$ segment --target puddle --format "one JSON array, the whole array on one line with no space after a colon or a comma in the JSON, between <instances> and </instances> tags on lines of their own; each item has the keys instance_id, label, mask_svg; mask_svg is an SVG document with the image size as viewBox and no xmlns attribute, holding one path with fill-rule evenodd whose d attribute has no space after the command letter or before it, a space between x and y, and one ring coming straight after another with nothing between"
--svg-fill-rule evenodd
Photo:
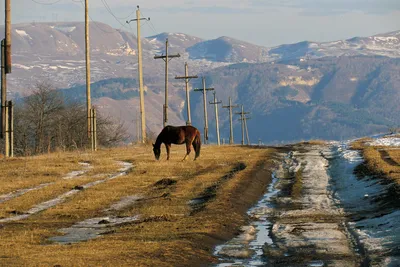
<instances>
[{"instance_id":1,"label":"puddle","mask_svg":"<svg viewBox=\"0 0 400 267\"><path fill-rule=\"evenodd\" d=\"M2 195L0 195L0 203L2 203L8 201L12 199L23 195L31 191L37 190L43 188L52 184L53 183L43 183L45 184L41 184L35 187L23 189L17 190L17 191Z\"/></svg>"},{"instance_id":2,"label":"puddle","mask_svg":"<svg viewBox=\"0 0 400 267\"><path fill-rule=\"evenodd\" d=\"M60 244L68 244L81 242L96 238L101 235L113 232L113 228L124 224L133 222L139 220L140 216L126 217L119 218L121 217L107 216L109 217L104 217L92 218L78 223L68 228L65 228L58 230L58 231L66 235L58 236L49 238L49 240Z\"/></svg>"},{"instance_id":3,"label":"puddle","mask_svg":"<svg viewBox=\"0 0 400 267\"><path fill-rule=\"evenodd\" d=\"M330 161L329 172L331 176L331 188L338 205L342 207L347 214L349 230L356 239L361 252L370 266L400 266L400 189L398 185L388 179L377 177L357 177L354 173L354 169L363 162L361 155L356 151L348 151L346 143L333 147L334 154Z\"/></svg>"},{"instance_id":4,"label":"puddle","mask_svg":"<svg viewBox=\"0 0 400 267\"><path fill-rule=\"evenodd\" d=\"M82 170L73 171L67 174L62 178L64 179L72 179L80 176L84 174L90 170L92 168L93 168L89 163L83 162L81 162L77 163L85 168Z\"/></svg>"},{"instance_id":5,"label":"puddle","mask_svg":"<svg viewBox=\"0 0 400 267\"><path fill-rule=\"evenodd\" d=\"M123 217L118 217L111 215L110 216L87 219L87 220L80 222L68 228L59 229L58 231L66 235L58 236L49 238L49 240L57 243L64 244L76 243L85 241L99 237L101 235L113 232L113 228L128 223L134 222L139 220L141 216ZM108 208L103 211L109 213L116 211L122 210L128 207L133 205L137 200L143 199L143 197L134 195L134 196L123 197L120 201L112 205Z\"/></svg>"},{"instance_id":6,"label":"puddle","mask_svg":"<svg viewBox=\"0 0 400 267\"><path fill-rule=\"evenodd\" d=\"M10 200L23 195L31 191L41 189L50 185L54 184L54 182L50 183L44 183L37 186L31 188L21 189L15 191L7 194L1 195L0 196L0 203L2 203ZM88 163L83 162L79 162L80 165L85 167L83 168L85 169L77 171L73 171L67 174L62 178L64 179L71 179L79 176L82 175L88 171L92 166Z\"/></svg>"},{"instance_id":7,"label":"puddle","mask_svg":"<svg viewBox=\"0 0 400 267\"><path fill-rule=\"evenodd\" d=\"M265 266L266 262L263 255L263 246L266 244L274 244L269 235L271 230L272 224L268 219L273 208L272 199L274 197L278 194L279 190L275 188L278 180L275 173L274 173L272 177L273 178L268 187L267 193L262 198L255 206L248 211L249 216L254 219L250 225L242 227L242 233L236 237L222 245L216 246L214 253L219 259L220 263L216 266L220 267L231 266Z\"/></svg>"},{"instance_id":8,"label":"puddle","mask_svg":"<svg viewBox=\"0 0 400 267\"><path fill-rule=\"evenodd\" d=\"M0 222L4 222L17 221L25 219L33 215L57 205L64 202L69 198L78 193L82 191L82 189L87 189L94 186L116 178L127 174L127 171L132 168L132 164L127 162L117 162L124 167L118 170L119 172L111 175L107 178L86 184L82 186L79 186L79 189L73 189L61 195L56 198L43 202L35 206L26 212L26 213L7 218L1 219L0 218Z\"/></svg>"},{"instance_id":9,"label":"puddle","mask_svg":"<svg viewBox=\"0 0 400 267\"><path fill-rule=\"evenodd\" d=\"M136 201L143 199L143 197L142 196L138 196L134 195L136 196L128 196L123 198L118 202L110 206L111 207L105 210L106 212L119 211L124 209L128 207L133 205Z\"/></svg>"}]
</instances>

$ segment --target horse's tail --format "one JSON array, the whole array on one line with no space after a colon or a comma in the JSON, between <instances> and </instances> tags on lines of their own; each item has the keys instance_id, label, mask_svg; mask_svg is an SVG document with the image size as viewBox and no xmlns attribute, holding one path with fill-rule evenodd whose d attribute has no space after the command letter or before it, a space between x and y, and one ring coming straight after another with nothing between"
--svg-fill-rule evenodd
<instances>
[{"instance_id":1,"label":"horse's tail","mask_svg":"<svg viewBox=\"0 0 400 267\"><path fill-rule=\"evenodd\" d=\"M193 142L193 146L195 150L195 159L199 157L200 156L201 142L201 136L199 131L197 130L196 129L196 134L195 138Z\"/></svg>"}]
</instances>

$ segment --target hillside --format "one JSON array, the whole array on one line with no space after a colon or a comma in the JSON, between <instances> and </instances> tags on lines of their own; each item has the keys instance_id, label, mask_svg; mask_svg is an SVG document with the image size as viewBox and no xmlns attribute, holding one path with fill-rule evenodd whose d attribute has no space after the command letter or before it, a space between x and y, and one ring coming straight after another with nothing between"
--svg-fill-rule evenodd
<instances>
[{"instance_id":1,"label":"hillside","mask_svg":"<svg viewBox=\"0 0 400 267\"><path fill-rule=\"evenodd\" d=\"M171 60L169 66L170 124L183 124L185 120L185 102L184 83L173 78L184 74L184 62L188 62L190 74L206 75L208 84L217 88L218 97L225 102L230 95L237 101L252 109L252 119L249 123L251 137L254 143L259 137L268 142L296 140L306 138L330 138L337 139L361 135L383 130L399 123L395 115L397 110L398 83L399 31L367 37L358 37L343 41L321 43L308 41L268 48L227 37L206 40L182 33L164 33L143 39L144 82L146 93L146 113L150 132L160 132L162 125L162 106L164 102L164 63L154 59L154 55L164 53L165 38L169 39L171 53L180 53L182 58ZM59 22L55 23L34 23L13 25L13 72L8 77L9 99L22 97L30 94L37 82L48 81L56 88L72 88L67 92L79 101L85 101L84 23L78 22ZM136 37L132 32L114 29L106 24L95 22L90 25L91 49L91 79L93 83L93 102L101 112L125 123L131 133L136 133L138 111ZM203 128L200 94L192 94L193 102L192 107L197 115L195 123L199 128ZM226 139L227 123L222 110L223 130ZM201 86L200 79L192 81L195 87ZM278 130L265 129L277 124ZM240 133L240 126L236 123L236 130ZM209 115L213 119L212 110Z\"/></svg>"},{"instance_id":2,"label":"hillside","mask_svg":"<svg viewBox=\"0 0 400 267\"><path fill-rule=\"evenodd\" d=\"M246 111L252 112L248 124L252 142L256 142L260 137L265 143L296 141L304 139L348 139L354 137L368 135L378 132L387 131L388 127L400 125L399 115L400 107L400 59L392 59L384 57L368 56L361 56L351 57L343 56L304 61L290 61L273 64L269 63L255 64L239 64L217 69L207 74L208 85L219 88L217 92L218 98L226 104L230 95L236 104L243 104ZM229 124L227 110L220 110L220 121L222 125L222 135L227 141ZM202 123L202 108L199 95L193 95L195 118ZM241 136L239 121L235 121L235 136L236 142L240 142ZM209 116L210 134L214 135L214 116L212 110Z\"/></svg>"}]
</instances>

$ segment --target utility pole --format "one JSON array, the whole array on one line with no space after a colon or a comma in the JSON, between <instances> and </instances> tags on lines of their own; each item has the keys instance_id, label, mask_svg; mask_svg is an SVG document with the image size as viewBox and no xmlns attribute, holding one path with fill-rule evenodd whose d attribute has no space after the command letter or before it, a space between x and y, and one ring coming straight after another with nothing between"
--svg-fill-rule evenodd
<instances>
[{"instance_id":1,"label":"utility pole","mask_svg":"<svg viewBox=\"0 0 400 267\"><path fill-rule=\"evenodd\" d=\"M7 87L6 74L11 73L11 68L12 64L11 59L11 0L5 0L5 38L1 42L1 97L0 102L1 112L1 119L0 124L1 126L0 137L5 139L5 157L12 157L13 155L12 147L13 143L13 138L10 129L13 129L12 113L12 103L10 100L10 109L7 100Z\"/></svg>"},{"instance_id":2,"label":"utility pole","mask_svg":"<svg viewBox=\"0 0 400 267\"><path fill-rule=\"evenodd\" d=\"M168 64L171 59L180 57L180 54L173 55L169 55L168 52L168 37L166 40L165 55L157 56L154 57L154 59L163 59L165 62L165 102L163 110L164 117L163 120L163 126L164 128L167 124L168 120Z\"/></svg>"},{"instance_id":3,"label":"utility pole","mask_svg":"<svg viewBox=\"0 0 400 267\"><path fill-rule=\"evenodd\" d=\"M185 66L185 76L182 77L176 76L175 79L185 79L186 87L186 96L187 110L187 114L188 118L186 122L186 125L191 125L191 121L190 104L189 87L189 83L190 79L198 78L198 76L197 75L193 76L189 76L188 69L188 65L186 61Z\"/></svg>"},{"instance_id":4,"label":"utility pole","mask_svg":"<svg viewBox=\"0 0 400 267\"><path fill-rule=\"evenodd\" d=\"M248 117L244 117L244 126L246 134L247 144L248 145L250 145L250 141L248 131L247 120L249 120L252 118Z\"/></svg>"},{"instance_id":5,"label":"utility pole","mask_svg":"<svg viewBox=\"0 0 400 267\"><path fill-rule=\"evenodd\" d=\"M229 109L230 125L230 134L229 143L232 144L234 143L233 132L232 112L232 109L238 107L238 105L232 105L231 97L229 97L229 105L227 106L223 106L223 108L227 108Z\"/></svg>"},{"instance_id":6,"label":"utility pole","mask_svg":"<svg viewBox=\"0 0 400 267\"><path fill-rule=\"evenodd\" d=\"M91 142L92 145L93 143L92 119L91 95L90 82L90 51L89 30L89 5L88 0L85 0L85 50L86 72L86 91L87 113L87 129L88 137ZM94 151L93 145L91 147L93 152L93 149Z\"/></svg>"},{"instance_id":7,"label":"utility pole","mask_svg":"<svg viewBox=\"0 0 400 267\"><path fill-rule=\"evenodd\" d=\"M140 21L143 20L150 20L150 18L140 18L140 13L139 6L137 6L136 15L136 19L131 19L130 21L126 21L127 25L128 24L133 21L137 21L137 40L138 54L139 80L139 85L140 103L141 125L142 144L143 143L145 143L146 139L146 124L145 117L144 96L143 82L142 63L142 53L141 46L140 25Z\"/></svg>"},{"instance_id":8,"label":"utility pole","mask_svg":"<svg viewBox=\"0 0 400 267\"><path fill-rule=\"evenodd\" d=\"M206 95L207 91L210 91L215 89L213 88L206 88L205 77L203 77L202 80L203 88L201 89L194 89L194 91L199 91L203 93L203 97L204 113L204 143L206 144L208 140L208 123L207 106L207 102Z\"/></svg>"},{"instance_id":9,"label":"utility pole","mask_svg":"<svg viewBox=\"0 0 400 267\"><path fill-rule=\"evenodd\" d=\"M7 113L6 131L8 132L6 135L6 157L14 157L14 126L13 128L14 121L14 109L13 102L11 101L7 101L7 107L6 115ZM8 139L8 143L7 141Z\"/></svg>"},{"instance_id":10,"label":"utility pole","mask_svg":"<svg viewBox=\"0 0 400 267\"><path fill-rule=\"evenodd\" d=\"M6 120L7 122L6 113L6 101L7 103L6 94L7 90L6 85L7 85L6 78L6 63L5 56L6 58L5 47L5 40L4 38L1 42L1 121L0 126L1 124L1 128L0 135L3 139L6 133Z\"/></svg>"},{"instance_id":11,"label":"utility pole","mask_svg":"<svg viewBox=\"0 0 400 267\"><path fill-rule=\"evenodd\" d=\"M215 107L215 116L216 126L217 142L218 146L220 146L220 133L219 128L218 111L218 104L220 104L223 102L221 101L217 101L216 93L215 91L213 92L214 98L214 102L209 102L209 104L213 104Z\"/></svg>"},{"instance_id":12,"label":"utility pole","mask_svg":"<svg viewBox=\"0 0 400 267\"><path fill-rule=\"evenodd\" d=\"M12 61L11 58L11 0L6 0L5 3L5 47L6 57L5 61L6 71L5 69L6 74L12 73L11 72Z\"/></svg>"},{"instance_id":13,"label":"utility pole","mask_svg":"<svg viewBox=\"0 0 400 267\"><path fill-rule=\"evenodd\" d=\"M244 108L242 104L241 107L241 112L235 113L236 114L241 115L240 121L241 119L242 133L242 139L241 144L244 145L244 139L245 131L244 127L245 121L245 115L250 113L248 112L244 112Z\"/></svg>"}]
</instances>

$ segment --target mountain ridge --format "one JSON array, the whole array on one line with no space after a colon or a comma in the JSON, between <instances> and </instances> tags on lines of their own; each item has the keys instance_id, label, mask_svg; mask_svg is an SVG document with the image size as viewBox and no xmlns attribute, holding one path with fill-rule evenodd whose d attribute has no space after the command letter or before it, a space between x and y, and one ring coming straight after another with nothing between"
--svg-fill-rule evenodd
<instances>
[{"instance_id":1,"label":"mountain ridge","mask_svg":"<svg viewBox=\"0 0 400 267\"><path fill-rule=\"evenodd\" d=\"M164 33L143 39L144 82L146 93L146 111L150 131L158 132L162 126L162 107L164 100L164 63L153 59L155 55L165 52L165 37L169 39L170 53L181 53L181 58L172 60L169 65L170 78L169 83L170 124L185 124L185 102L184 83L172 78L184 74L184 62L188 62L190 74L207 77L207 85L217 88L218 99L225 101L230 96L241 104L251 107L254 119L247 124L253 128L260 128L254 121L265 120L267 124L282 124L284 132L259 130L259 134L271 142L281 135L284 141L293 140L296 131L299 138L311 138L352 137L358 127L365 134L399 123L396 117L398 81L396 72L398 67L400 30L367 37L356 37L340 41L319 43L306 41L269 48L259 46L224 36L209 41L181 33ZM57 88L71 88L70 92L84 99L83 89L85 84L84 37L84 23L32 23L13 25L13 71L8 77L10 99L27 95L37 81L48 80ZM91 78L94 85L93 103L99 107L100 112L122 118L130 132L136 132L133 118L137 117L137 86L134 82L137 76L136 37L133 33L115 29L103 23L91 23ZM197 126L202 129L202 108L200 104L192 104ZM195 103L202 103L199 94L190 94ZM221 129L226 131L227 121L221 118ZM192 80L194 86L201 86L200 80ZM364 129L357 119L368 124ZM211 130L213 126L210 121L210 135L214 138ZM295 132L288 129L290 122ZM285 124L279 117L288 119ZM129 83L124 83L124 79L131 79ZM364 114L370 114L371 121ZM327 121L325 125L321 118Z\"/></svg>"}]
</instances>

